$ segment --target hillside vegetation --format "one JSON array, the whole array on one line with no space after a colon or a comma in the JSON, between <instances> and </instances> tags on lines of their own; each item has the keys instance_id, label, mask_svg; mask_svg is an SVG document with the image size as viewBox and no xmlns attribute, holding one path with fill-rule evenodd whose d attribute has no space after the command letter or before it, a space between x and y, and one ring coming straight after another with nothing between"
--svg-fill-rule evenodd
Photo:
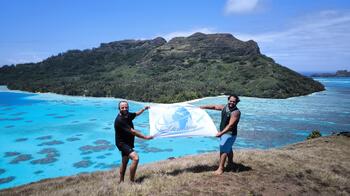
<instances>
[{"instance_id":1,"label":"hillside vegetation","mask_svg":"<svg viewBox=\"0 0 350 196\"><path fill-rule=\"evenodd\" d=\"M196 33L188 37L176 37L167 42L165 39L159 37L152 40L125 40L102 44L97 48L82 50L71 50L46 59L38 63L29 63L0 67L0 85L7 85L9 89L15 89L36 92L54 92L59 94L92 96L99 97L103 96L129 99L141 101L160 102L179 102L209 96L234 93L245 96L275 98L284 98L309 94L318 91L324 90L324 86L318 82L312 80L274 62L274 60L260 53L258 45L253 41L242 42L230 34L210 34Z\"/></svg>"}]
</instances>

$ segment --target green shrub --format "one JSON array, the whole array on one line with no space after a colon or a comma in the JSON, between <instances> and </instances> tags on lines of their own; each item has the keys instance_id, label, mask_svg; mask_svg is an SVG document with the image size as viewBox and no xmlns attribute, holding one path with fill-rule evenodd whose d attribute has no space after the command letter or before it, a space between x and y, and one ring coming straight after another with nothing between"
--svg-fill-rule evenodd
<instances>
[{"instance_id":1,"label":"green shrub","mask_svg":"<svg viewBox=\"0 0 350 196\"><path fill-rule=\"evenodd\" d=\"M320 132L321 131L315 130L313 132L312 130L312 134L311 132L307 138L308 139L310 139L317 138L322 136Z\"/></svg>"}]
</instances>

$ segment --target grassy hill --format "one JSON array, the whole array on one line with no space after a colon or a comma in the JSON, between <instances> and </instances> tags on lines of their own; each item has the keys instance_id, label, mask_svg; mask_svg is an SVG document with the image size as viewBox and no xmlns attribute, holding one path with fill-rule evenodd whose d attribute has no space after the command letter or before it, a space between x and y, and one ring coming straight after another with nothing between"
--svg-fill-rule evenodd
<instances>
[{"instance_id":1,"label":"grassy hill","mask_svg":"<svg viewBox=\"0 0 350 196\"><path fill-rule=\"evenodd\" d=\"M235 152L234 159L236 164L234 168L226 169L225 173L219 176L212 175L218 164L218 154L214 153L191 156L140 166L137 174L136 183L125 182L118 185L119 174L118 170L113 170L45 180L14 188L0 191L0 195L121 195L350 195L350 180L350 137L342 136L330 136L309 140L279 149L263 150L246 150Z\"/></svg>"},{"instance_id":2,"label":"grassy hill","mask_svg":"<svg viewBox=\"0 0 350 196\"><path fill-rule=\"evenodd\" d=\"M159 37L152 40L125 40L102 44L97 48L82 50L72 50L51 57L41 62L0 67L0 85L5 85L9 88L34 92L52 92L70 95L82 95L99 97L104 96L110 96L141 101L162 102L179 102L209 96L234 93L240 95L256 97L281 98L304 95L324 90L324 86L320 83L299 74L274 62L274 60L260 53L258 45L252 40L245 42L239 40L230 34L210 34L196 33L188 37L176 37L167 42L165 39Z\"/></svg>"}]
</instances>

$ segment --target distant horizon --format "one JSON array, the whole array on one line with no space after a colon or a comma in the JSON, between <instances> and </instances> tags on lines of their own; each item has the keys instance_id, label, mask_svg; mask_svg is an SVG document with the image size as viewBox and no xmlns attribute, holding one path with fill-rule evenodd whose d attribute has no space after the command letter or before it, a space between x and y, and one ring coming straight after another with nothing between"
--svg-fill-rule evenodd
<instances>
[{"instance_id":1,"label":"distant horizon","mask_svg":"<svg viewBox=\"0 0 350 196\"><path fill-rule=\"evenodd\" d=\"M295 71L298 73L304 76L310 77L315 74L336 74L337 71L339 71L341 70L338 70L334 71L321 71L323 72L315 71L309 71L305 72L301 71ZM350 71L350 70L346 70L346 71Z\"/></svg>"}]
</instances>

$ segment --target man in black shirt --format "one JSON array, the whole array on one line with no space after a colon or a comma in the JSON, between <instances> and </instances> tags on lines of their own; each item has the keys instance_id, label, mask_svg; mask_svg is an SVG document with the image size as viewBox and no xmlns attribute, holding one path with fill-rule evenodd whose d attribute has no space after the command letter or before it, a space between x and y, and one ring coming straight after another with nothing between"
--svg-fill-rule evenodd
<instances>
[{"instance_id":1,"label":"man in black shirt","mask_svg":"<svg viewBox=\"0 0 350 196\"><path fill-rule=\"evenodd\" d=\"M220 130L215 137L220 137L220 161L219 166L215 173L219 175L224 172L224 165L228 156L228 165L232 167L233 165L233 154L232 147L236 139L237 135L237 126L239 122L241 113L237 106L236 106L240 100L237 95L229 95L228 98L228 103L225 105L213 105L201 106L200 109L204 109L221 110L221 117Z\"/></svg>"},{"instance_id":2,"label":"man in black shirt","mask_svg":"<svg viewBox=\"0 0 350 196\"><path fill-rule=\"evenodd\" d=\"M149 105L139 111L135 113L129 113L128 101L120 101L118 106L120 111L114 122L115 134L115 142L117 147L121 152L122 160L122 164L120 168L120 182L123 182L124 180L125 173L129 159L131 159L132 163L130 167L130 181L135 181L135 175L139 160L138 154L134 150L134 140L135 136L144 139L148 140L154 138L151 136L147 136L143 135L140 131L135 130L133 124L132 120L137 116L141 114L146 110L149 109Z\"/></svg>"}]
</instances>

